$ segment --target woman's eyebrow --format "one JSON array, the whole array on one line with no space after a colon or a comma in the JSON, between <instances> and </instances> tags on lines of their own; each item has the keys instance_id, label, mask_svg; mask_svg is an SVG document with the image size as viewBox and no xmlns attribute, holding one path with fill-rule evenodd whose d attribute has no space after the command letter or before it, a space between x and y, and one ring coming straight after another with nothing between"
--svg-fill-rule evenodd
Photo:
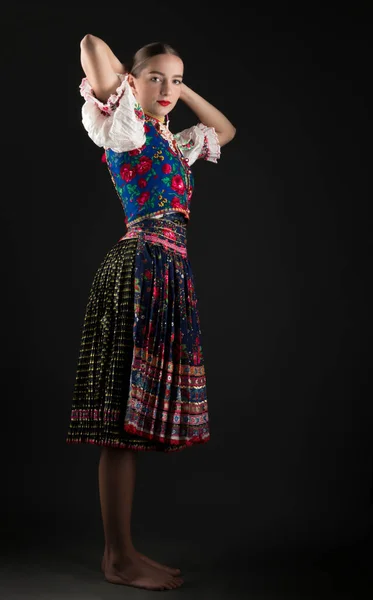
<instances>
[{"instance_id":1,"label":"woman's eyebrow","mask_svg":"<svg viewBox=\"0 0 373 600\"><path fill-rule=\"evenodd\" d=\"M164 76L165 76L165 74L159 71L150 71L149 74L158 74ZM182 78L183 76L179 74L175 75L172 76L174 77L178 77Z\"/></svg>"}]
</instances>

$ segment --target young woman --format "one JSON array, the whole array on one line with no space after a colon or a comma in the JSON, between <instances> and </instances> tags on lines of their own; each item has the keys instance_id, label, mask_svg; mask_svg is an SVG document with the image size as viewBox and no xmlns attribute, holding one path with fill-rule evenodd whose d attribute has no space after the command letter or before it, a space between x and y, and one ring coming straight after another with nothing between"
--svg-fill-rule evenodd
<instances>
[{"instance_id":1,"label":"young woman","mask_svg":"<svg viewBox=\"0 0 373 600\"><path fill-rule=\"evenodd\" d=\"M168 45L158 42L146 45L135 54L131 68L127 70L101 38L88 34L81 40L81 63L86 76L81 82L80 91L85 100L82 110L83 126L94 143L105 150L103 157L123 209L127 231L105 256L95 275L89 296L84 319L67 442L101 445L99 468L99 489L105 541L102 571L109 582L155 590L175 588L181 586L180 570L163 565L136 551L131 536L131 511L135 480L136 458L139 451L178 451L193 444L206 443L210 438L205 374L200 324L193 275L187 252L186 233L194 181L190 167L198 158L217 163L221 147L233 139L236 129L223 114L183 82L184 65L177 51ZM197 117L198 123L178 133L171 133L168 116L179 100L185 102Z\"/></svg>"}]
</instances>

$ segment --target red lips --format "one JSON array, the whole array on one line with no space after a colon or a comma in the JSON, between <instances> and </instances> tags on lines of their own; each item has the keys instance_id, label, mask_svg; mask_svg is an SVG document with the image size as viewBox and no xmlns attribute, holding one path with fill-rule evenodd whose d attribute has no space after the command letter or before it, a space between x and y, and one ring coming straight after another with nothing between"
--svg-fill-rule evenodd
<instances>
[{"instance_id":1,"label":"red lips","mask_svg":"<svg viewBox=\"0 0 373 600\"><path fill-rule=\"evenodd\" d=\"M157 102L163 106L167 106L171 103L168 101L159 101Z\"/></svg>"}]
</instances>

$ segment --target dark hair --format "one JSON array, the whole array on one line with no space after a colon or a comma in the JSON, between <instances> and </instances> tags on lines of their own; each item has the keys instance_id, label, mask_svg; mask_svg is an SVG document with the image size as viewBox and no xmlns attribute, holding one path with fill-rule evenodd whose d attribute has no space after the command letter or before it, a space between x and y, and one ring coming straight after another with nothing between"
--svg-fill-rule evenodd
<instances>
[{"instance_id":1,"label":"dark hair","mask_svg":"<svg viewBox=\"0 0 373 600\"><path fill-rule=\"evenodd\" d=\"M138 77L143 69L147 66L148 60L154 56L162 54L171 54L181 58L180 53L170 45L166 43L160 42L153 42L144 46L137 51L133 57L132 61L132 65L129 71L134 77Z\"/></svg>"}]
</instances>

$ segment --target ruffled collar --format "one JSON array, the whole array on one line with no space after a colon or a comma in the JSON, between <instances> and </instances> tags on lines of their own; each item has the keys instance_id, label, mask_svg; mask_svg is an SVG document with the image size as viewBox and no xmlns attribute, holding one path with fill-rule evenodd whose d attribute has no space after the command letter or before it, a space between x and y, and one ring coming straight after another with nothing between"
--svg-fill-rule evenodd
<instances>
[{"instance_id":1,"label":"ruffled collar","mask_svg":"<svg viewBox=\"0 0 373 600\"><path fill-rule=\"evenodd\" d=\"M157 126L161 126L166 128L169 129L169 123L170 119L168 114L165 115L165 119L164 122L161 121L155 117L144 112L145 120L146 121L150 121L153 125Z\"/></svg>"}]
</instances>

